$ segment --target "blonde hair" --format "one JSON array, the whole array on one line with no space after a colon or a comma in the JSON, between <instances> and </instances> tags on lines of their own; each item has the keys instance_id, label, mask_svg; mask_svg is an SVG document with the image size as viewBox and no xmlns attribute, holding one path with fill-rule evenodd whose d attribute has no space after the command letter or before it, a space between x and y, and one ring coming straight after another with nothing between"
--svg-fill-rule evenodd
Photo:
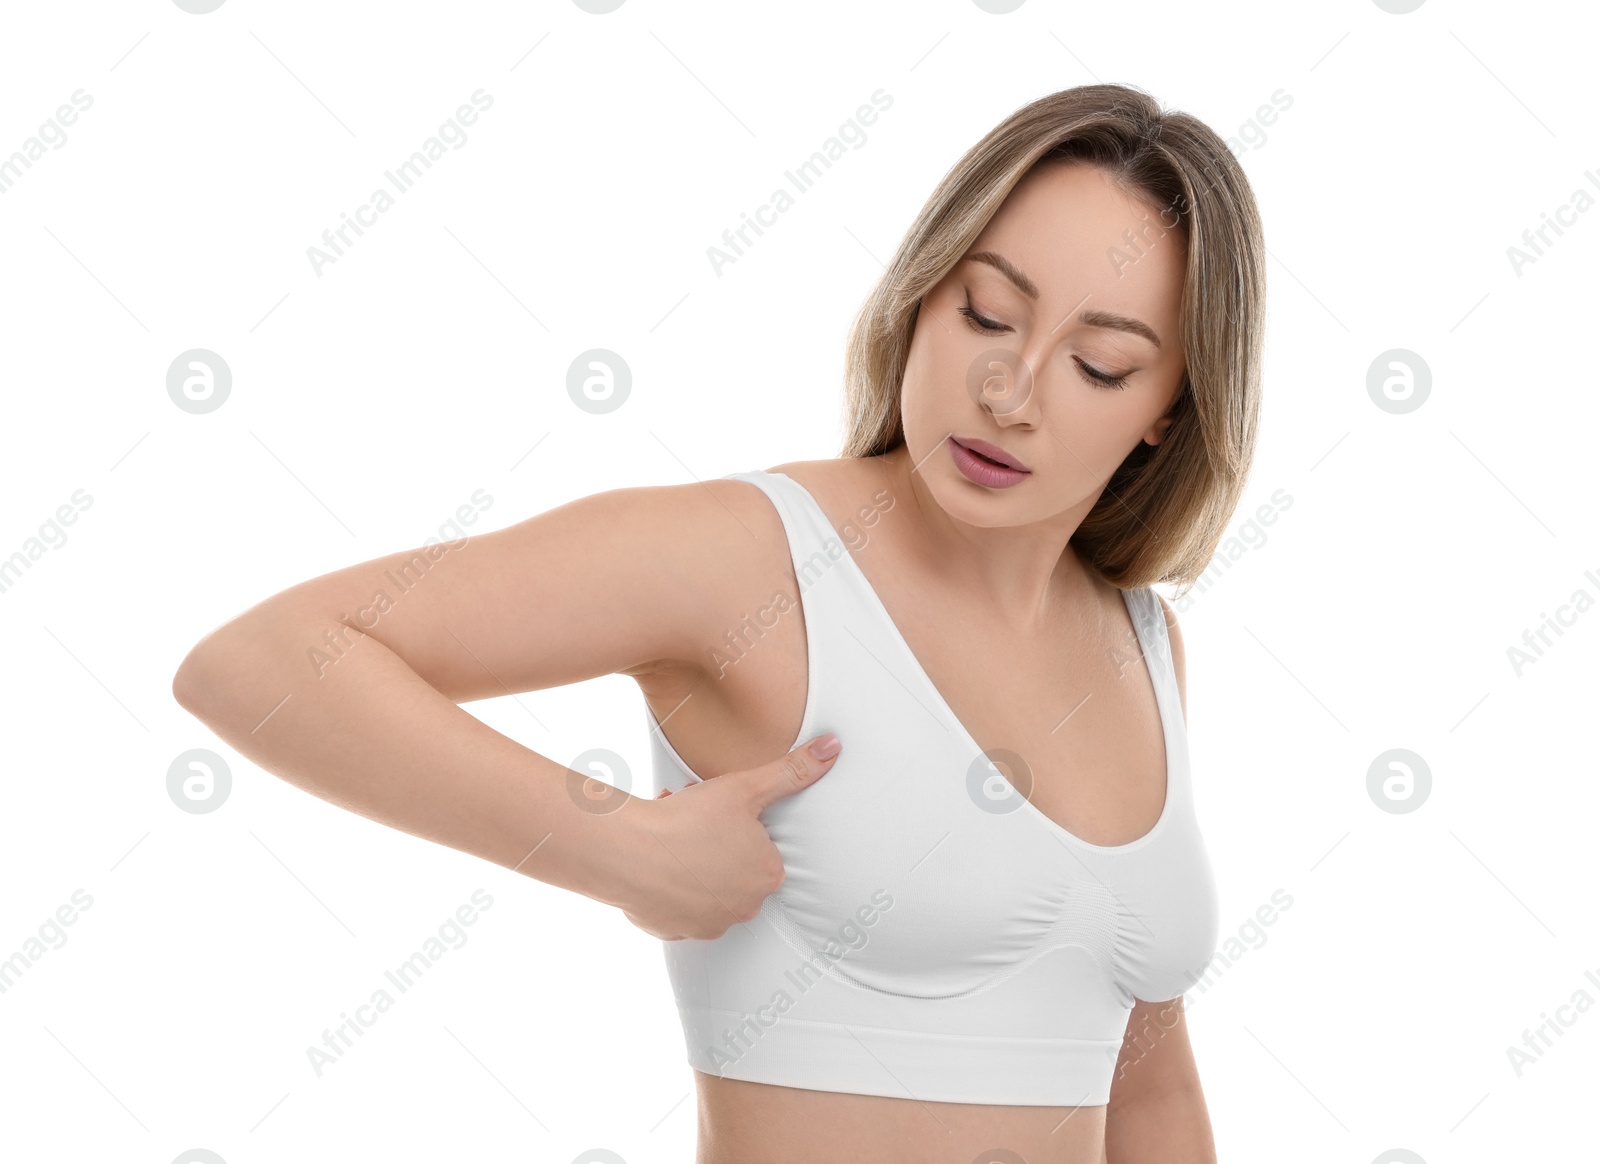
<instances>
[{"instance_id":1,"label":"blonde hair","mask_svg":"<svg viewBox=\"0 0 1600 1164\"><path fill-rule=\"evenodd\" d=\"M1172 581L1187 590L1207 567L1241 495L1254 450L1260 402L1260 366L1264 319L1264 246L1258 210L1245 175L1221 137L1188 113L1163 112L1153 96L1117 83L1065 89L1021 107L993 129L950 169L923 207L852 324L846 351L844 457L876 456L905 444L900 409L901 386L920 301L960 260L1014 187L1038 164L1079 161L1101 167L1129 193L1161 210L1161 224L1186 246L1186 270L1180 308L1186 367L1168 431L1156 447L1141 442L1114 472L1070 542L1089 570L1122 589Z\"/></svg>"}]
</instances>

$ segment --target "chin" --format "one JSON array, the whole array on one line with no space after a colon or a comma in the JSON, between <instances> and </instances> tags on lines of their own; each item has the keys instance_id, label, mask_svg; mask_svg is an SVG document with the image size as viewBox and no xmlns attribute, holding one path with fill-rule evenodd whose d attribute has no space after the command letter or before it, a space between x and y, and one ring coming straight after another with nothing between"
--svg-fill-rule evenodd
<instances>
[{"instance_id":1,"label":"chin","mask_svg":"<svg viewBox=\"0 0 1600 1164\"><path fill-rule=\"evenodd\" d=\"M1015 490L988 490L971 482L952 466L933 479L932 475L924 477L936 502L951 517L978 527L999 527L1020 524L1017 515L1022 506L1021 498L1015 495Z\"/></svg>"}]
</instances>

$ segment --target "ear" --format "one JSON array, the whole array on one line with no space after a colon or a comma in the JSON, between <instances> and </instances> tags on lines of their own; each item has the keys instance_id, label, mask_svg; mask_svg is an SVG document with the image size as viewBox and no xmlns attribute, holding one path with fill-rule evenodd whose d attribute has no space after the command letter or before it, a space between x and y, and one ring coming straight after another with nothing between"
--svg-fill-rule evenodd
<instances>
[{"instance_id":1,"label":"ear","mask_svg":"<svg viewBox=\"0 0 1600 1164\"><path fill-rule=\"evenodd\" d=\"M1189 385L1186 373L1166 412L1155 420L1143 435L1143 443L1153 446L1159 445L1165 438L1174 420L1172 413L1176 410L1179 398Z\"/></svg>"},{"instance_id":2,"label":"ear","mask_svg":"<svg viewBox=\"0 0 1600 1164\"><path fill-rule=\"evenodd\" d=\"M1173 418L1169 415L1165 415L1156 419L1143 436L1144 443L1153 446L1160 444L1165 438L1167 432L1173 422Z\"/></svg>"}]
</instances>

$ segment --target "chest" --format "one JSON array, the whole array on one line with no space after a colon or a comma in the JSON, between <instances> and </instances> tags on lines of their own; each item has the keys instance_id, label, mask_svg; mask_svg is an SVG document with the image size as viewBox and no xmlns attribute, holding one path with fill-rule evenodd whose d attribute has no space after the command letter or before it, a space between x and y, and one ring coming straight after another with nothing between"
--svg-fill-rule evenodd
<instances>
[{"instance_id":1,"label":"chest","mask_svg":"<svg viewBox=\"0 0 1600 1164\"><path fill-rule=\"evenodd\" d=\"M850 951L843 975L870 989L930 998L982 993L1057 949L1097 981L1146 936L1182 886L1164 873L1184 830L1154 832L1166 817L1165 726L1142 658L1106 659L1084 691L1067 685L1076 671L1031 665L1051 644L1018 646L1005 673L964 665L963 645L984 637L982 624L963 623L963 634L928 634L924 657L893 622L862 602L860 587L842 577L811 592L807 657L814 672L800 736L835 731L846 750L822 780L766 808L762 819L784 859L786 874L771 920L798 951L846 939L861 911L892 916L892 924L872 927L870 944ZM1140 723L1136 679L1143 679L1154 755L1151 787L1128 791L1129 749L1110 735ZM1096 682L1134 703L1130 713L1108 696L1095 703ZM1129 913L1146 921L1137 936L1128 932Z\"/></svg>"},{"instance_id":2,"label":"chest","mask_svg":"<svg viewBox=\"0 0 1600 1164\"><path fill-rule=\"evenodd\" d=\"M855 568L868 593L857 596L871 611L884 615L889 658L921 683L926 703L964 741L991 758L997 771L1035 808L1058 827L1095 846L1121 846L1144 836L1157 822L1165 807L1168 771L1167 729L1157 688L1167 659L1146 655L1150 627L1141 638L1133 613L1117 591L1106 600L1080 602L1057 618L1026 629L973 612L961 597L914 583L912 575L873 568L883 563L861 562Z\"/></svg>"}]
</instances>

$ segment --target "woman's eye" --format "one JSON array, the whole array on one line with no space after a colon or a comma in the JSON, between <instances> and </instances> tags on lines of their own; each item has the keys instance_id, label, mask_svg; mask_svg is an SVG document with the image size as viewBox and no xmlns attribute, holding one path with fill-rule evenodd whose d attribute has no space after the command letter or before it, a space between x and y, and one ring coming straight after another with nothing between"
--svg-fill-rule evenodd
<instances>
[{"instance_id":1,"label":"woman's eye","mask_svg":"<svg viewBox=\"0 0 1600 1164\"><path fill-rule=\"evenodd\" d=\"M1074 357L1083 378L1095 386L1108 389L1121 390L1125 385L1131 373L1120 376L1113 376L1102 372ZM970 299L967 304L957 309L960 313L967 318L972 329L982 334L999 334L1011 329L1008 326L989 319L973 308Z\"/></svg>"},{"instance_id":2,"label":"woman's eye","mask_svg":"<svg viewBox=\"0 0 1600 1164\"><path fill-rule=\"evenodd\" d=\"M1122 389L1131 373L1120 376L1110 376L1095 369L1079 360L1077 362L1085 377L1095 384L1110 389Z\"/></svg>"},{"instance_id":3,"label":"woman's eye","mask_svg":"<svg viewBox=\"0 0 1600 1164\"><path fill-rule=\"evenodd\" d=\"M983 334L997 334L1007 329L1004 325L988 319L975 310L970 303L958 309L959 313L967 317L969 321L969 327Z\"/></svg>"}]
</instances>

